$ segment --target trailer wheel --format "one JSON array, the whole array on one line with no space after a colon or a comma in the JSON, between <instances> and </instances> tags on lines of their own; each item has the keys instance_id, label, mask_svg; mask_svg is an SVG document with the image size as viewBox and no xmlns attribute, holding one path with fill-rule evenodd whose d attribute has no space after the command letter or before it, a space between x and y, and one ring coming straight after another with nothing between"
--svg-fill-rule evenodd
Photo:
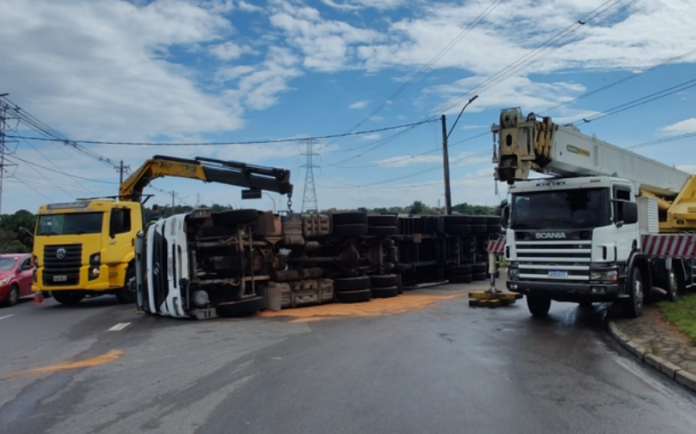
<instances>
[{"instance_id":1,"label":"trailer wheel","mask_svg":"<svg viewBox=\"0 0 696 434\"><path fill-rule=\"evenodd\" d=\"M472 264L464 264L462 265L456 265L450 266L446 268L446 273L449 277L460 275L470 275L472 272Z\"/></svg>"},{"instance_id":2,"label":"trailer wheel","mask_svg":"<svg viewBox=\"0 0 696 434\"><path fill-rule=\"evenodd\" d=\"M392 287L376 288L372 288L371 292L372 294L372 298L387 298L396 297L398 294L398 289L397 285Z\"/></svg>"},{"instance_id":3,"label":"trailer wheel","mask_svg":"<svg viewBox=\"0 0 696 434\"><path fill-rule=\"evenodd\" d=\"M446 227L445 232L448 234L469 234L472 230L472 229L471 225L467 224L460 224L456 225L450 225Z\"/></svg>"},{"instance_id":4,"label":"trailer wheel","mask_svg":"<svg viewBox=\"0 0 696 434\"><path fill-rule=\"evenodd\" d=\"M629 297L625 299L624 310L627 317L632 318L641 317L644 299L644 288L642 274L638 266L634 266L631 272L631 276L629 282L628 282L630 290Z\"/></svg>"},{"instance_id":5,"label":"trailer wheel","mask_svg":"<svg viewBox=\"0 0 696 434\"><path fill-rule=\"evenodd\" d=\"M368 215L367 218L367 222L369 226L380 227L386 226L387 227L394 226L398 226L398 216L394 215Z\"/></svg>"},{"instance_id":6,"label":"trailer wheel","mask_svg":"<svg viewBox=\"0 0 696 434\"><path fill-rule=\"evenodd\" d=\"M335 295L337 301L343 303L367 302L371 299L372 293L370 289L363 289L363 290L340 292L336 292Z\"/></svg>"},{"instance_id":7,"label":"trailer wheel","mask_svg":"<svg viewBox=\"0 0 696 434\"><path fill-rule=\"evenodd\" d=\"M442 218L444 219L445 223L445 228L449 228L450 226L461 225L467 225L471 222L471 218L468 216L453 215L455 216L443 216Z\"/></svg>"},{"instance_id":8,"label":"trailer wheel","mask_svg":"<svg viewBox=\"0 0 696 434\"><path fill-rule=\"evenodd\" d=\"M359 236L368 234L368 226L365 224L343 224L341 225L334 225L333 230L333 235L338 236Z\"/></svg>"},{"instance_id":9,"label":"trailer wheel","mask_svg":"<svg viewBox=\"0 0 696 434\"><path fill-rule=\"evenodd\" d=\"M488 228L487 225L483 224L472 224L471 227L471 232L476 233L486 233Z\"/></svg>"},{"instance_id":10,"label":"trailer wheel","mask_svg":"<svg viewBox=\"0 0 696 434\"><path fill-rule=\"evenodd\" d=\"M550 297L538 296L534 296L528 295L526 296L528 308L531 314L536 317L542 317L547 316L550 309L551 301Z\"/></svg>"},{"instance_id":11,"label":"trailer wheel","mask_svg":"<svg viewBox=\"0 0 696 434\"><path fill-rule=\"evenodd\" d=\"M472 272L475 273L487 273L488 269L488 264L486 263L476 263L472 265Z\"/></svg>"},{"instance_id":12,"label":"trailer wheel","mask_svg":"<svg viewBox=\"0 0 696 434\"><path fill-rule=\"evenodd\" d=\"M344 212L336 213L332 214L332 221L334 225L344 225L363 224L367 224L368 222L367 214L363 212L357 211L352 212Z\"/></svg>"},{"instance_id":13,"label":"trailer wheel","mask_svg":"<svg viewBox=\"0 0 696 434\"><path fill-rule=\"evenodd\" d=\"M471 274L460 274L456 275L452 275L448 277L449 282L452 283L472 283L473 279Z\"/></svg>"},{"instance_id":14,"label":"trailer wheel","mask_svg":"<svg viewBox=\"0 0 696 434\"><path fill-rule=\"evenodd\" d=\"M383 275L374 275L370 276L370 285L372 289L379 288L388 288L398 286L398 276L395 274L387 274Z\"/></svg>"},{"instance_id":15,"label":"trailer wheel","mask_svg":"<svg viewBox=\"0 0 696 434\"><path fill-rule=\"evenodd\" d=\"M377 236L393 236L398 234L398 228L395 226L368 226L368 235Z\"/></svg>"},{"instance_id":16,"label":"trailer wheel","mask_svg":"<svg viewBox=\"0 0 696 434\"><path fill-rule=\"evenodd\" d=\"M336 292L341 292L362 290L369 289L371 282L370 277L366 276L359 277L347 278L342 278L334 279L334 288Z\"/></svg>"},{"instance_id":17,"label":"trailer wheel","mask_svg":"<svg viewBox=\"0 0 696 434\"><path fill-rule=\"evenodd\" d=\"M472 277L474 281L483 281L488 279L488 274L484 272L482 273L476 273L472 274Z\"/></svg>"}]
</instances>

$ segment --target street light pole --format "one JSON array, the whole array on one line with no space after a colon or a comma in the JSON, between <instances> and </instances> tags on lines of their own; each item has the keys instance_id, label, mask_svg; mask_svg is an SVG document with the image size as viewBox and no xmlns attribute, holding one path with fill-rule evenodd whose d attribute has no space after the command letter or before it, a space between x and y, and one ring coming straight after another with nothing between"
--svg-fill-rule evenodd
<instances>
[{"instance_id":1,"label":"street light pole","mask_svg":"<svg viewBox=\"0 0 696 434\"><path fill-rule=\"evenodd\" d=\"M448 139L467 106L477 99L478 95L471 97L463 107L451 128L447 133L446 118L444 114L441 117L443 140L443 159L444 173L445 195L445 215L452 215L451 191L450 182L449 157L448 154Z\"/></svg>"}]
</instances>

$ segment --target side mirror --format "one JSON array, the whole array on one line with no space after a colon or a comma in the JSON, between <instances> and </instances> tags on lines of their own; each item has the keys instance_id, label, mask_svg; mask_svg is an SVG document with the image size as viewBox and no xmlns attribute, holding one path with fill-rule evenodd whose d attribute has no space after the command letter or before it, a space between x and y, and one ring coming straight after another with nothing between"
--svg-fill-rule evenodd
<instances>
[{"instance_id":1,"label":"side mirror","mask_svg":"<svg viewBox=\"0 0 696 434\"><path fill-rule=\"evenodd\" d=\"M623 220L625 224L634 224L638 222L638 213L637 204L634 202L623 202Z\"/></svg>"},{"instance_id":2,"label":"side mirror","mask_svg":"<svg viewBox=\"0 0 696 434\"><path fill-rule=\"evenodd\" d=\"M505 203L503 207L502 205L501 212L501 216L500 223L503 228L507 229L508 227L508 223L510 215L510 208L506 201L504 201Z\"/></svg>"}]
</instances>

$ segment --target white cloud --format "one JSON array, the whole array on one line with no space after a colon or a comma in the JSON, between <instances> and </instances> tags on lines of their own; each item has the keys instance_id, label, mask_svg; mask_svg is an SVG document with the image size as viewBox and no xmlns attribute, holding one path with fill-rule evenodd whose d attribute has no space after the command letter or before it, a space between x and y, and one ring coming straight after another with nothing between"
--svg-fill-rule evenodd
<instances>
[{"instance_id":1,"label":"white cloud","mask_svg":"<svg viewBox=\"0 0 696 434\"><path fill-rule=\"evenodd\" d=\"M322 2L329 6L333 7L337 9L350 11L364 9L364 8L387 9L392 9L400 6L404 4L404 0L345 0L342 2L335 0L322 0Z\"/></svg>"},{"instance_id":2,"label":"white cloud","mask_svg":"<svg viewBox=\"0 0 696 434\"><path fill-rule=\"evenodd\" d=\"M660 132L667 134L675 134L675 135L688 133L692 133L696 132L696 118L690 118L664 127L660 129Z\"/></svg>"},{"instance_id":3,"label":"white cloud","mask_svg":"<svg viewBox=\"0 0 696 434\"><path fill-rule=\"evenodd\" d=\"M249 51L249 47L239 45L233 42L229 41L218 45L215 45L210 48L210 52L219 59L227 61L239 58L243 54Z\"/></svg>"},{"instance_id":4,"label":"white cloud","mask_svg":"<svg viewBox=\"0 0 696 434\"><path fill-rule=\"evenodd\" d=\"M360 109L364 108L368 105L369 101L370 100L361 100L363 101L358 101L349 105L349 109Z\"/></svg>"},{"instance_id":5,"label":"white cloud","mask_svg":"<svg viewBox=\"0 0 696 434\"><path fill-rule=\"evenodd\" d=\"M365 134L360 136L361 139L364 140L377 140L381 138L382 137L381 134L377 133L373 133L369 134Z\"/></svg>"},{"instance_id":6,"label":"white cloud","mask_svg":"<svg viewBox=\"0 0 696 434\"><path fill-rule=\"evenodd\" d=\"M244 1L239 1L238 6L241 11L248 12L252 13L253 12L261 13L264 12L264 9L260 7L250 4Z\"/></svg>"}]
</instances>

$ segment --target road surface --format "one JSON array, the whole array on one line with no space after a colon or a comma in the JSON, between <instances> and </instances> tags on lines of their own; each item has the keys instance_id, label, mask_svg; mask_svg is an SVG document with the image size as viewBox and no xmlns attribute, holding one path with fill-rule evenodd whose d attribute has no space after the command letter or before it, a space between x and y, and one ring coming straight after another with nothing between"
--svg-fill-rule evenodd
<instances>
[{"instance_id":1,"label":"road surface","mask_svg":"<svg viewBox=\"0 0 696 434\"><path fill-rule=\"evenodd\" d=\"M636 362L608 337L602 326L607 311L603 305L586 311L570 304L554 303L549 319L536 321L529 315L524 300L500 309L470 308L463 292L473 286L451 286L420 290L367 309L370 304L333 311L328 319L302 314L298 317L269 316L197 322L172 320L140 314L108 297L86 301L76 307L65 307L48 298L41 307L26 301L12 308L0 309L0 433L284 433L497 433L604 433L696 433L696 395Z\"/></svg>"}]
</instances>

